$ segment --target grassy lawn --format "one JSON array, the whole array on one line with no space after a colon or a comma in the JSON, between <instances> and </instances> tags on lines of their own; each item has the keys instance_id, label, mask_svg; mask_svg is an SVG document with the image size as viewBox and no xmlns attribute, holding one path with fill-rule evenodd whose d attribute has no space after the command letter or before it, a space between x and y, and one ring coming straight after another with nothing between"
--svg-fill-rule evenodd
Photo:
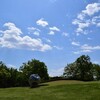
<instances>
[{"instance_id":1,"label":"grassy lawn","mask_svg":"<svg viewBox=\"0 0 100 100\"><path fill-rule=\"evenodd\" d=\"M50 82L43 84L42 83L39 87L35 88L24 87L10 88L4 88L6 89L1 88L0 91L0 100L100 100L100 82L89 82L73 81L56 81L54 82Z\"/></svg>"}]
</instances>

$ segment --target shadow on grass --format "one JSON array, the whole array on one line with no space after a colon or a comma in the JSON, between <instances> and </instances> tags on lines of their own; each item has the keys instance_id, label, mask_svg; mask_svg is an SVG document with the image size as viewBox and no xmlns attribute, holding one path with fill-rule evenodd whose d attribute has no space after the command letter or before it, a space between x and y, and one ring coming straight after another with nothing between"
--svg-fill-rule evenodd
<instances>
[{"instance_id":1,"label":"shadow on grass","mask_svg":"<svg viewBox=\"0 0 100 100\"><path fill-rule=\"evenodd\" d=\"M43 84L35 85L32 87L29 88L37 88L47 86L50 84L45 84L41 83Z\"/></svg>"}]
</instances>

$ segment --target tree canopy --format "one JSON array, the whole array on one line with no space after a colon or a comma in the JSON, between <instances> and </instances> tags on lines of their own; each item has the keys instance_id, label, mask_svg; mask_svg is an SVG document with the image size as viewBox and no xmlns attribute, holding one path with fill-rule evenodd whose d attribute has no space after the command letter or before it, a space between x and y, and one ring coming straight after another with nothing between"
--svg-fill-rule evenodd
<instances>
[{"instance_id":1,"label":"tree canopy","mask_svg":"<svg viewBox=\"0 0 100 100\"><path fill-rule=\"evenodd\" d=\"M100 66L99 65L97 66L96 64L92 64L91 60L90 62L90 57L87 55L84 55L80 56L80 57L76 59L76 61L67 65L64 70L64 75L68 77L68 78L80 80L85 81L92 81L94 79L94 75L96 78L100 78Z\"/></svg>"},{"instance_id":2,"label":"tree canopy","mask_svg":"<svg viewBox=\"0 0 100 100\"><path fill-rule=\"evenodd\" d=\"M32 74L38 74L41 78L43 80L47 80L49 77L47 67L44 62L40 62L39 60L33 59L32 60L27 62L28 63L23 63L23 64L20 68L20 70L26 78L30 78L28 77Z\"/></svg>"},{"instance_id":3,"label":"tree canopy","mask_svg":"<svg viewBox=\"0 0 100 100\"><path fill-rule=\"evenodd\" d=\"M0 87L7 87L24 86L28 86L29 84L29 78L31 74L38 74L41 78L42 82L43 82L49 79L49 76L47 66L46 67L45 63L35 59L33 59L27 62L22 64L22 66L18 69L20 70L13 68L7 67L1 60L0 63ZM90 57L87 55L83 55L78 58L72 63L68 64L67 65L64 70L64 77L65 75L68 79L72 79L85 81L100 80L100 66L99 64L95 64L91 62Z\"/></svg>"},{"instance_id":4,"label":"tree canopy","mask_svg":"<svg viewBox=\"0 0 100 100\"><path fill-rule=\"evenodd\" d=\"M19 70L18 70L14 68L7 67L1 60L0 63L0 87L8 87L23 86L28 86L29 84L29 76L32 74L37 74L41 77L42 81L48 80L49 78L47 67L44 62L40 62L39 60L33 59L32 60L27 62L28 63L23 63Z\"/></svg>"}]
</instances>

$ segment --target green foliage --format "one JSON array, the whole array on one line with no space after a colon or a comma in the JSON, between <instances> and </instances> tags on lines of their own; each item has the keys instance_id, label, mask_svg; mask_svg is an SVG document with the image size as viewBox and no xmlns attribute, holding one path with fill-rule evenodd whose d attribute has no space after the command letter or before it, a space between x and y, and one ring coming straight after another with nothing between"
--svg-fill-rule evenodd
<instances>
[{"instance_id":1,"label":"green foliage","mask_svg":"<svg viewBox=\"0 0 100 100\"><path fill-rule=\"evenodd\" d=\"M8 83L10 79L11 75L6 69L1 69L0 72L0 87L8 87L10 85Z\"/></svg>"},{"instance_id":2,"label":"green foliage","mask_svg":"<svg viewBox=\"0 0 100 100\"><path fill-rule=\"evenodd\" d=\"M40 62L39 60L33 59L32 60L27 62L28 63L23 63L22 67L21 65L19 72L18 70L13 68L8 68L1 60L0 63L0 87L8 87L23 86L27 86L29 85L28 80L29 80L29 76L32 74L38 74L41 78L43 82L49 79L49 77L47 67L44 62ZM76 59L76 61L67 65L64 70L64 76L66 76L68 80L69 79L74 79L78 80L89 81L93 80L93 78L96 80L100 80L100 65L96 64L92 64L90 60L90 57L88 56L83 55L81 56L80 57Z\"/></svg>"},{"instance_id":3,"label":"green foliage","mask_svg":"<svg viewBox=\"0 0 100 100\"><path fill-rule=\"evenodd\" d=\"M84 81L88 81L93 80L93 66L91 62L90 61L90 57L88 56L83 55L79 57L76 61L76 66L78 67L80 79Z\"/></svg>"},{"instance_id":4,"label":"green foliage","mask_svg":"<svg viewBox=\"0 0 100 100\"><path fill-rule=\"evenodd\" d=\"M73 63L67 64L67 65L64 70L64 76L65 76L70 79L77 79L75 78L79 76L78 67L77 67L75 62Z\"/></svg>"},{"instance_id":5,"label":"green foliage","mask_svg":"<svg viewBox=\"0 0 100 100\"><path fill-rule=\"evenodd\" d=\"M93 64L93 72L94 70L93 74L94 72L94 77L96 80L100 80L100 65L96 64Z\"/></svg>"},{"instance_id":6,"label":"green foliage","mask_svg":"<svg viewBox=\"0 0 100 100\"><path fill-rule=\"evenodd\" d=\"M8 87L10 85L8 83L11 76L11 75L8 70L8 69L5 64L1 61L0 64L0 87Z\"/></svg>"},{"instance_id":7,"label":"green foliage","mask_svg":"<svg viewBox=\"0 0 100 100\"><path fill-rule=\"evenodd\" d=\"M79 80L88 81L92 81L93 79L93 65L90 61L90 57L88 56L83 55L78 58L77 59L74 63L69 64L65 67L64 74L65 75L69 78L72 77L70 78Z\"/></svg>"},{"instance_id":8,"label":"green foliage","mask_svg":"<svg viewBox=\"0 0 100 100\"><path fill-rule=\"evenodd\" d=\"M44 82L45 80L49 79L49 76L47 71L47 67L44 63L34 59L34 60L29 61L26 63L22 63L24 64L20 67L20 71L17 71L19 70L12 68L8 68L1 60L0 65L0 87L8 87L23 86L28 86L29 84L28 79L29 81L29 76L32 74L38 74Z\"/></svg>"},{"instance_id":9,"label":"green foliage","mask_svg":"<svg viewBox=\"0 0 100 100\"><path fill-rule=\"evenodd\" d=\"M32 60L27 62L28 63L23 63L23 64L20 68L20 70L23 74L25 78L25 80L29 81L28 80L30 75L33 74L38 74L41 78L43 80L48 80L49 76L47 71L47 67L44 63L39 61L40 60L33 59Z\"/></svg>"}]
</instances>

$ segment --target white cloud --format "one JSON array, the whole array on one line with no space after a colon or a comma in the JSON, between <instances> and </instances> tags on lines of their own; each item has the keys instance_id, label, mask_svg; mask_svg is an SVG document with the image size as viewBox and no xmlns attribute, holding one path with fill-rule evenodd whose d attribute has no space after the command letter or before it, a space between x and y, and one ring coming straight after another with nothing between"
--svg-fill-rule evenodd
<instances>
[{"instance_id":1,"label":"white cloud","mask_svg":"<svg viewBox=\"0 0 100 100\"><path fill-rule=\"evenodd\" d=\"M100 3L91 3L93 4L88 4L86 7L86 9L81 11L82 12L78 14L76 20L75 18L72 22L73 25L77 25L77 27L75 31L78 36L80 33L85 34L87 34L91 31L87 29L89 27L93 25L98 26L96 27L100 27L100 21L99 23L100 19L100 16L98 12L100 12ZM95 15L97 12L97 16L93 17L92 15Z\"/></svg>"},{"instance_id":2,"label":"white cloud","mask_svg":"<svg viewBox=\"0 0 100 100\"><path fill-rule=\"evenodd\" d=\"M54 69L49 72L49 74L51 77L55 76L59 76L63 75L64 69L65 68L61 68L57 69Z\"/></svg>"},{"instance_id":3,"label":"white cloud","mask_svg":"<svg viewBox=\"0 0 100 100\"><path fill-rule=\"evenodd\" d=\"M58 46L52 46L58 50L63 50L63 48Z\"/></svg>"},{"instance_id":4,"label":"white cloud","mask_svg":"<svg viewBox=\"0 0 100 100\"><path fill-rule=\"evenodd\" d=\"M75 54L87 53L93 52L90 50L82 50L73 52Z\"/></svg>"},{"instance_id":5,"label":"white cloud","mask_svg":"<svg viewBox=\"0 0 100 100\"><path fill-rule=\"evenodd\" d=\"M80 54L82 52L80 51L75 51L72 53L76 54Z\"/></svg>"},{"instance_id":6,"label":"white cloud","mask_svg":"<svg viewBox=\"0 0 100 100\"><path fill-rule=\"evenodd\" d=\"M100 23L97 23L97 26L100 27Z\"/></svg>"},{"instance_id":7,"label":"white cloud","mask_svg":"<svg viewBox=\"0 0 100 100\"><path fill-rule=\"evenodd\" d=\"M86 6L86 10L84 10L81 12L90 16L95 14L96 13L100 11L100 3L91 3L93 4L89 4Z\"/></svg>"},{"instance_id":8,"label":"white cloud","mask_svg":"<svg viewBox=\"0 0 100 100\"><path fill-rule=\"evenodd\" d=\"M7 27L9 29L5 31L5 34L9 34L13 35L14 32L14 35L17 35L15 36L20 35L22 34L21 29L17 28L15 25L15 24L8 22L9 23L5 23L4 26L5 27ZM3 32L2 29L1 32Z\"/></svg>"},{"instance_id":9,"label":"white cloud","mask_svg":"<svg viewBox=\"0 0 100 100\"><path fill-rule=\"evenodd\" d=\"M51 43L51 40L50 39L46 39L47 42Z\"/></svg>"},{"instance_id":10,"label":"white cloud","mask_svg":"<svg viewBox=\"0 0 100 100\"><path fill-rule=\"evenodd\" d=\"M33 35L39 36L40 34L40 30L38 28L32 27L28 27L28 30L30 34L35 34Z\"/></svg>"},{"instance_id":11,"label":"white cloud","mask_svg":"<svg viewBox=\"0 0 100 100\"><path fill-rule=\"evenodd\" d=\"M72 44L72 45L76 46L80 46L80 43L78 42L73 41Z\"/></svg>"},{"instance_id":12,"label":"white cloud","mask_svg":"<svg viewBox=\"0 0 100 100\"><path fill-rule=\"evenodd\" d=\"M33 34L37 36L39 36L41 34L37 31L36 30Z\"/></svg>"},{"instance_id":13,"label":"white cloud","mask_svg":"<svg viewBox=\"0 0 100 100\"><path fill-rule=\"evenodd\" d=\"M100 22L100 16L94 16L91 21L93 25L94 25L98 26Z\"/></svg>"},{"instance_id":14,"label":"white cloud","mask_svg":"<svg viewBox=\"0 0 100 100\"><path fill-rule=\"evenodd\" d=\"M93 52L95 50L100 50L100 46L91 46L87 44L83 44L85 45L80 46L80 50L79 51L75 51L74 54L86 53Z\"/></svg>"},{"instance_id":15,"label":"white cloud","mask_svg":"<svg viewBox=\"0 0 100 100\"><path fill-rule=\"evenodd\" d=\"M93 39L88 37L88 38L86 39L91 40Z\"/></svg>"},{"instance_id":16,"label":"white cloud","mask_svg":"<svg viewBox=\"0 0 100 100\"><path fill-rule=\"evenodd\" d=\"M23 36L22 38L21 34L23 34L21 30L20 29L16 27L14 23L12 23L8 22L10 23L6 23L3 25L7 27L7 29L3 31L1 31L2 35L0 38L0 46L3 47L11 48L22 49L31 50L35 51L33 50L38 51L42 51L51 50L52 48L50 45L43 43L41 39L37 38L39 39L32 38L28 36Z\"/></svg>"},{"instance_id":17,"label":"white cloud","mask_svg":"<svg viewBox=\"0 0 100 100\"><path fill-rule=\"evenodd\" d=\"M55 32L59 32L61 30L55 26L53 27L48 28L50 29L50 32L47 34L51 35L55 35Z\"/></svg>"},{"instance_id":18,"label":"white cloud","mask_svg":"<svg viewBox=\"0 0 100 100\"><path fill-rule=\"evenodd\" d=\"M93 4L89 4L87 5L85 10L82 10L80 14L78 14L77 19L84 20L84 19L87 15L90 16L94 15L94 14L99 12L100 10L100 3L91 3Z\"/></svg>"},{"instance_id":19,"label":"white cloud","mask_svg":"<svg viewBox=\"0 0 100 100\"><path fill-rule=\"evenodd\" d=\"M48 26L49 25L47 21L46 21L42 18L40 19L36 22L36 24L41 26L44 27Z\"/></svg>"},{"instance_id":20,"label":"white cloud","mask_svg":"<svg viewBox=\"0 0 100 100\"><path fill-rule=\"evenodd\" d=\"M78 14L77 18L81 20L83 20L85 16L85 14L81 13L79 14Z\"/></svg>"},{"instance_id":21,"label":"white cloud","mask_svg":"<svg viewBox=\"0 0 100 100\"><path fill-rule=\"evenodd\" d=\"M54 26L55 27L52 27L48 28L52 31L58 31L59 33L60 29Z\"/></svg>"},{"instance_id":22,"label":"white cloud","mask_svg":"<svg viewBox=\"0 0 100 100\"><path fill-rule=\"evenodd\" d=\"M50 43L53 42L49 39L44 37L43 40L47 41L46 42Z\"/></svg>"},{"instance_id":23,"label":"white cloud","mask_svg":"<svg viewBox=\"0 0 100 100\"><path fill-rule=\"evenodd\" d=\"M83 44L85 45L81 46L81 49L84 50L100 50L100 46L89 46L88 44Z\"/></svg>"},{"instance_id":24,"label":"white cloud","mask_svg":"<svg viewBox=\"0 0 100 100\"><path fill-rule=\"evenodd\" d=\"M28 27L28 30L31 31L41 31L37 28L33 27Z\"/></svg>"},{"instance_id":25,"label":"white cloud","mask_svg":"<svg viewBox=\"0 0 100 100\"><path fill-rule=\"evenodd\" d=\"M96 27L100 27L100 16L96 16L92 18L92 24L98 26Z\"/></svg>"},{"instance_id":26,"label":"white cloud","mask_svg":"<svg viewBox=\"0 0 100 100\"><path fill-rule=\"evenodd\" d=\"M81 20L83 20L87 15L90 16L94 15L94 14L99 12L100 10L100 3L91 3L93 4L89 4L87 5L85 10L81 10L83 11L79 14L78 14L77 18Z\"/></svg>"},{"instance_id":27,"label":"white cloud","mask_svg":"<svg viewBox=\"0 0 100 100\"><path fill-rule=\"evenodd\" d=\"M85 22L83 21L84 22L80 21L82 20L76 19L71 23L78 26L78 29L77 27L76 32L77 34L81 33L85 34L87 33L83 30L88 27L89 27L90 23L91 24L90 20L86 20Z\"/></svg>"},{"instance_id":28,"label":"white cloud","mask_svg":"<svg viewBox=\"0 0 100 100\"><path fill-rule=\"evenodd\" d=\"M92 52L92 50L87 49L83 49L81 52L87 53L88 52Z\"/></svg>"},{"instance_id":29,"label":"white cloud","mask_svg":"<svg viewBox=\"0 0 100 100\"><path fill-rule=\"evenodd\" d=\"M68 37L70 35L68 33L64 32L62 34L63 36Z\"/></svg>"},{"instance_id":30,"label":"white cloud","mask_svg":"<svg viewBox=\"0 0 100 100\"><path fill-rule=\"evenodd\" d=\"M55 33L54 31L51 31L47 34L52 35L56 34Z\"/></svg>"}]
</instances>

